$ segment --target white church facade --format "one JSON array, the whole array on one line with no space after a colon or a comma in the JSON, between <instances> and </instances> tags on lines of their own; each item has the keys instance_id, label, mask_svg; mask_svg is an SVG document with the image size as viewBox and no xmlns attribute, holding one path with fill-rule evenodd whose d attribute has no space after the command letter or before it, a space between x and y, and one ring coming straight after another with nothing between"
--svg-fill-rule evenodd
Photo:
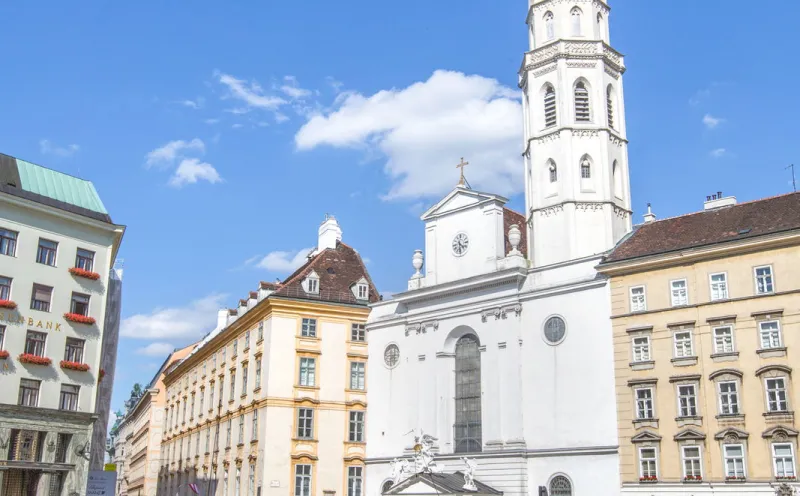
<instances>
[{"instance_id":1,"label":"white church facade","mask_svg":"<svg viewBox=\"0 0 800 496\"><path fill-rule=\"evenodd\" d=\"M480 491L474 494L537 495L614 495L620 492L613 353L609 283L594 270L602 257L632 228L622 85L623 57L608 45L608 6L600 0L531 0L529 7L530 50L525 54L520 76L525 120L524 153L526 211L524 215L506 208L506 198L470 189L464 181L424 214L425 246L413 255L414 274L409 281L407 291L374 305L368 323L369 352L366 496L385 494L440 494L453 484L453 477L413 475L414 481L396 459L409 458L423 433L441 474L473 475Z\"/></svg>"}]
</instances>

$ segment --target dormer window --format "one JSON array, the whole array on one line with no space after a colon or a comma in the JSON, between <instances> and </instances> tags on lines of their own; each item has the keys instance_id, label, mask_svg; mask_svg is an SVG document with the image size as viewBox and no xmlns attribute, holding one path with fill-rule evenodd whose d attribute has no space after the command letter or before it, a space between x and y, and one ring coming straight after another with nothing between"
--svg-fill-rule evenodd
<instances>
[{"instance_id":1,"label":"dormer window","mask_svg":"<svg viewBox=\"0 0 800 496\"><path fill-rule=\"evenodd\" d=\"M319 277L313 270L306 278L302 283L304 291L311 294L319 294Z\"/></svg>"},{"instance_id":2,"label":"dormer window","mask_svg":"<svg viewBox=\"0 0 800 496\"><path fill-rule=\"evenodd\" d=\"M368 297L368 286L365 284L358 284L357 287L357 298L360 299L367 299Z\"/></svg>"}]
</instances>

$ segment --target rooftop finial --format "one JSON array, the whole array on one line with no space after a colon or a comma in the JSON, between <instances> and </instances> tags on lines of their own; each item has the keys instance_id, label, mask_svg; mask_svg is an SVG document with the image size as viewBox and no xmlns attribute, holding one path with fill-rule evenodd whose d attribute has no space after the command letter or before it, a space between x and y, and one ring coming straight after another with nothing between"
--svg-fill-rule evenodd
<instances>
[{"instance_id":1,"label":"rooftop finial","mask_svg":"<svg viewBox=\"0 0 800 496\"><path fill-rule=\"evenodd\" d=\"M460 162L456 167L460 169L460 178L457 186L461 186L462 187L466 185L466 180L464 174L464 167L470 164L468 163L470 162L465 162L464 158L462 157Z\"/></svg>"}]
</instances>

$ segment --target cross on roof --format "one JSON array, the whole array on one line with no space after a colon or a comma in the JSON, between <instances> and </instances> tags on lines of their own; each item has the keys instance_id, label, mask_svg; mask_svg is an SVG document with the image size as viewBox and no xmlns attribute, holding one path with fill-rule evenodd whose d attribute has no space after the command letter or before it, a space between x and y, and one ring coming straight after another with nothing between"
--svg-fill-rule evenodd
<instances>
[{"instance_id":1,"label":"cross on roof","mask_svg":"<svg viewBox=\"0 0 800 496\"><path fill-rule=\"evenodd\" d=\"M456 167L460 169L460 177L459 181L458 186L463 186L467 183L466 182L464 174L464 167L470 164L468 163L470 162L465 162L463 157L462 157L460 162Z\"/></svg>"}]
</instances>

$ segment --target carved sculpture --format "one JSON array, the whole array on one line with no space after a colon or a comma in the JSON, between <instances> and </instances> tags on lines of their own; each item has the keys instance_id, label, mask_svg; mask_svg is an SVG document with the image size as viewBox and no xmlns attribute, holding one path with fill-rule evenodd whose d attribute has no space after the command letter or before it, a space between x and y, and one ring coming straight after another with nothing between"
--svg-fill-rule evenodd
<instances>
[{"instance_id":1,"label":"carved sculpture","mask_svg":"<svg viewBox=\"0 0 800 496\"><path fill-rule=\"evenodd\" d=\"M476 467L476 462L465 457L462 457L461 460L465 463L466 467L464 471L464 477L465 483L463 489L470 491L477 491L477 487L474 482L474 474Z\"/></svg>"}]
</instances>

